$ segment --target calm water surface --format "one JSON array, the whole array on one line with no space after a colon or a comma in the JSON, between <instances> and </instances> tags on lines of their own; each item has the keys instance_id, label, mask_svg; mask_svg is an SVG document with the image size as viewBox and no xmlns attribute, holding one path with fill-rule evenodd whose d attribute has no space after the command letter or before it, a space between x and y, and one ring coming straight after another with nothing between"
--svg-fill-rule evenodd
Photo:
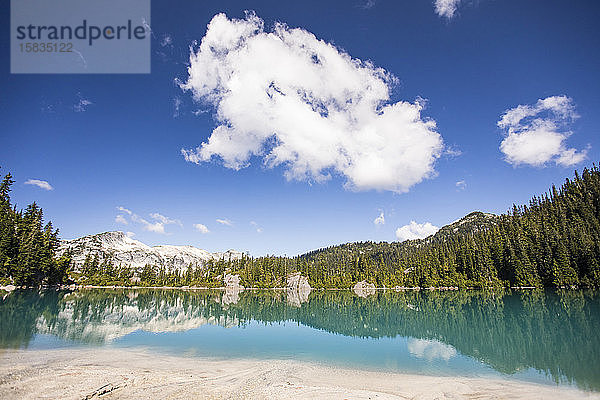
<instances>
[{"instance_id":1,"label":"calm water surface","mask_svg":"<svg viewBox=\"0 0 600 400\"><path fill-rule=\"evenodd\" d=\"M223 358L297 359L334 365L419 374L503 377L551 384L574 385L587 390L600 391L600 295L594 291L459 292L379 292L366 298L344 291L313 291L310 295L277 291L246 291L242 292L159 290L116 290L100 289L75 291L17 291L5 296L0 303L0 347L43 349L79 346L104 346L116 348L143 348L168 354Z\"/></svg>"}]
</instances>

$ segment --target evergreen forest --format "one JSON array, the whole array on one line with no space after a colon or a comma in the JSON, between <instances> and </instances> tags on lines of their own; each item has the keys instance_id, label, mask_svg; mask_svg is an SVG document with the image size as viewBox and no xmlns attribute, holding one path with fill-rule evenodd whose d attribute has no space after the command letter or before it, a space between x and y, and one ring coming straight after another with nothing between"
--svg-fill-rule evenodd
<instances>
[{"instance_id":1,"label":"evergreen forest","mask_svg":"<svg viewBox=\"0 0 600 400\"><path fill-rule=\"evenodd\" d=\"M35 202L27 206L25 210L17 210L16 206L11 206L10 195L11 186L14 182L10 173L5 176L0 184L0 284L13 284L17 286L30 286L55 285L67 282L70 260L67 255L60 257L55 257L55 252L59 244L58 231L54 229L51 221L44 225L43 220L43 211Z\"/></svg>"}]
</instances>

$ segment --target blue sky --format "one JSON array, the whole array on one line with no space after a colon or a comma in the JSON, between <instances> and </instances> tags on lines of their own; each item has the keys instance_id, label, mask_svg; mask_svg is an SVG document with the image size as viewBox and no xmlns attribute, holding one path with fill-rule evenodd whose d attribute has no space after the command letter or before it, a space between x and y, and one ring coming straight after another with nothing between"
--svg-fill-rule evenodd
<instances>
[{"instance_id":1,"label":"blue sky","mask_svg":"<svg viewBox=\"0 0 600 400\"><path fill-rule=\"evenodd\" d=\"M16 180L11 198L20 208L36 200L66 239L111 230L131 232L146 244L187 244L213 251L234 248L256 254L298 254L308 250L351 241L391 241L432 230L476 210L500 213L538 194L598 160L600 115L600 29L596 20L600 4L593 1L445 1L437 14L433 1L409 0L403 1L187 2L175 7L164 1L152 1L152 73L147 75L10 75L8 27L0 40L3 57L0 67L0 163L3 174L10 171ZM244 10L252 10L264 24L264 31L246 36L247 47L230 50L240 56L227 61L205 57L191 65L196 78L184 91L177 82L188 82L191 44L195 55L214 15L225 13L221 25L213 24L214 40L221 40L218 34L249 23ZM371 82L386 87L390 95L375 109L361 113L333 108L314 115L315 125L287 119L286 109L303 105L288 88L301 88L315 107L321 99L346 100L345 84L358 76L366 77L351 86L353 106L373 94ZM277 89L268 108L256 108L255 94L246 87L224 94L223 87L214 87L203 96L199 85L208 83L207 62L222 70L261 73ZM290 63L295 69L279 81L277 66L302 46L333 50L331 61L344 60L343 53L363 62L344 65L349 77L309 64ZM195 153L194 149L209 140L218 125L235 126L236 141ZM252 53L279 21L284 23L285 46L265 47L266 53ZM3 2L0 15L4 27L10 26L8 2ZM180 150L190 150L199 164L186 161ZM52 191L26 182L33 179L48 182ZM321 78L318 88L306 80L307 72ZM342 118L359 115L355 125L335 119ZM418 117L408 120L404 117L419 108ZM259 148L248 158L243 157L252 146ZM301 147L301 139L315 144L309 148ZM379 118L388 105L391 117ZM376 68L383 68L388 74L384 80ZM323 126L332 126L333 140ZM263 125L257 139L257 122ZM334 157L326 158L331 145Z\"/></svg>"}]
</instances>

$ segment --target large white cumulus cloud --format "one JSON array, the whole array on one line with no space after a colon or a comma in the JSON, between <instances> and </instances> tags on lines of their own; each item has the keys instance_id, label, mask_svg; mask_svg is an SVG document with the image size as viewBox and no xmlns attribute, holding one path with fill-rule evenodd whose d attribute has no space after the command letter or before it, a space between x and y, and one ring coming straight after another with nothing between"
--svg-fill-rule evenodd
<instances>
[{"instance_id":1,"label":"large white cumulus cloud","mask_svg":"<svg viewBox=\"0 0 600 400\"><path fill-rule=\"evenodd\" d=\"M229 19L223 14L214 15L199 46L191 51L188 80L181 85L183 89L191 91L196 99L214 105L218 124L206 142L194 149L181 149L186 161L197 163L208 161L214 156L220 157L227 168L238 169L246 167L253 156L261 156L268 167L283 165L287 179L324 181L333 173L345 176L347 188L355 190L373 189L405 192L413 185L434 174L434 164L442 151L443 143L434 121L421 117L423 101L390 103L390 89L396 79L384 70L352 57L303 29L291 29L283 24L276 24L272 32L265 31L263 20L249 12L244 20Z\"/></svg>"},{"instance_id":2,"label":"large white cumulus cloud","mask_svg":"<svg viewBox=\"0 0 600 400\"><path fill-rule=\"evenodd\" d=\"M505 160L509 163L515 165L527 164L540 167L552 162L559 165L570 166L582 162L586 157L587 151L567 147L565 141L572 134L567 129L570 123L578 117L572 99L566 96L552 96L539 100L533 105L520 105L506 111L496 125L505 130L506 138L501 142L500 149L505 155Z\"/></svg>"}]
</instances>

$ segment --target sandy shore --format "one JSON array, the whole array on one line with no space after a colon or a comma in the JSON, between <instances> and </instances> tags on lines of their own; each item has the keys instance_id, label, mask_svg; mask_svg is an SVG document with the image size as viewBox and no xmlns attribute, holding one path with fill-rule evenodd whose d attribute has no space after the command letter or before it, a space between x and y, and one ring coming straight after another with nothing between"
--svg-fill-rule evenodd
<instances>
[{"instance_id":1,"label":"sandy shore","mask_svg":"<svg viewBox=\"0 0 600 400\"><path fill-rule=\"evenodd\" d=\"M0 399L198 399L510 399L600 399L600 394L571 389L497 379L439 377L373 372L336 368L294 361L260 361L240 360L226 361L158 355L140 351L105 349L64 350L40 351L1 351L0 356Z\"/></svg>"}]
</instances>

